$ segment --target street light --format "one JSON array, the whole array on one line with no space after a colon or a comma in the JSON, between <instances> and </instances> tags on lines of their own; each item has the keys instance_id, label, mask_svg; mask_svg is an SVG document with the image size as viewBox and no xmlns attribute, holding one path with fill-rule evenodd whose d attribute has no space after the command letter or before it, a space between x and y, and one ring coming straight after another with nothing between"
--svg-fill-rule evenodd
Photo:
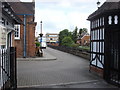
<instances>
[{"instance_id":1,"label":"street light","mask_svg":"<svg viewBox=\"0 0 120 90\"><path fill-rule=\"evenodd\" d=\"M40 46L41 44L40 49L40 57L43 57L42 44L42 35L43 37L42 30L42 20L40 23L41 29L40 27L41 33L39 34L40 36Z\"/></svg>"},{"instance_id":2,"label":"street light","mask_svg":"<svg viewBox=\"0 0 120 90\"><path fill-rule=\"evenodd\" d=\"M42 35L43 37L42 30L42 20L40 23L41 28L40 29L41 31L39 35L40 35L40 42L42 45Z\"/></svg>"},{"instance_id":3,"label":"street light","mask_svg":"<svg viewBox=\"0 0 120 90\"><path fill-rule=\"evenodd\" d=\"M97 5L98 9L100 6L100 1L98 0Z\"/></svg>"}]
</instances>

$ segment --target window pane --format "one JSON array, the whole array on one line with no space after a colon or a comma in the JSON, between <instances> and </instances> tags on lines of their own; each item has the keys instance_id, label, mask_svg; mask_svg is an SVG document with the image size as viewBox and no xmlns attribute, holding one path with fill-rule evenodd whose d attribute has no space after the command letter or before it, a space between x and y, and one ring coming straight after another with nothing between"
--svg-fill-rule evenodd
<instances>
[{"instance_id":1,"label":"window pane","mask_svg":"<svg viewBox=\"0 0 120 90\"><path fill-rule=\"evenodd\" d=\"M93 42L93 51L96 52L96 42Z\"/></svg>"},{"instance_id":2,"label":"window pane","mask_svg":"<svg viewBox=\"0 0 120 90\"><path fill-rule=\"evenodd\" d=\"M109 16L108 19L108 24L112 24L112 16Z\"/></svg>"},{"instance_id":3,"label":"window pane","mask_svg":"<svg viewBox=\"0 0 120 90\"><path fill-rule=\"evenodd\" d=\"M116 14L114 18L114 23L117 24L118 24L118 16Z\"/></svg>"},{"instance_id":4,"label":"window pane","mask_svg":"<svg viewBox=\"0 0 120 90\"><path fill-rule=\"evenodd\" d=\"M15 39L20 39L20 25L15 25L15 31L16 29L15 35Z\"/></svg>"},{"instance_id":5,"label":"window pane","mask_svg":"<svg viewBox=\"0 0 120 90\"><path fill-rule=\"evenodd\" d=\"M103 29L103 40L104 38L104 27Z\"/></svg>"}]
</instances>

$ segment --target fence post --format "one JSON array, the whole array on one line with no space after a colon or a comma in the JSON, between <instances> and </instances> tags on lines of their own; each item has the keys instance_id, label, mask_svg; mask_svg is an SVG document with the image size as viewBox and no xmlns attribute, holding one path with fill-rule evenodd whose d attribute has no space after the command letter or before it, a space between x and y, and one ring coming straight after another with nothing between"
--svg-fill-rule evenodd
<instances>
[{"instance_id":1,"label":"fence post","mask_svg":"<svg viewBox=\"0 0 120 90\"><path fill-rule=\"evenodd\" d=\"M16 90L17 88L17 67L16 54L16 48L14 47L10 47L10 81L12 90Z\"/></svg>"}]
</instances>

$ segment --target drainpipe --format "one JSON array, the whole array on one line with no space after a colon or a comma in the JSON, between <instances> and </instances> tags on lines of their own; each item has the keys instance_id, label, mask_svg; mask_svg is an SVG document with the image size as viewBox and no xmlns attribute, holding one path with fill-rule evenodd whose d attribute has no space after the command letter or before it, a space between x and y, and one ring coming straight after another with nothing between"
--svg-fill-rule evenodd
<instances>
[{"instance_id":1,"label":"drainpipe","mask_svg":"<svg viewBox=\"0 0 120 90\"><path fill-rule=\"evenodd\" d=\"M26 15L24 15L24 52L22 53L24 53L23 57L26 58Z\"/></svg>"}]
</instances>

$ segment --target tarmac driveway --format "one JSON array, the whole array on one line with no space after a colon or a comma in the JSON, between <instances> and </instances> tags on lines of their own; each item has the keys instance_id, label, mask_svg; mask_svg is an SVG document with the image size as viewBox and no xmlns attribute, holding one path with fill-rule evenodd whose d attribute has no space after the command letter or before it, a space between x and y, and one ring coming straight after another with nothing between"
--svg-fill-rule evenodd
<instances>
[{"instance_id":1,"label":"tarmac driveway","mask_svg":"<svg viewBox=\"0 0 120 90\"><path fill-rule=\"evenodd\" d=\"M44 50L44 54L47 53L46 57L49 59L44 61L45 60L39 61L41 60L35 60L35 57L34 59L29 61L25 60L21 61L23 60L18 61L18 86L19 88L28 87L36 87L41 88L46 87L57 88L55 87L79 88L110 88L115 86L110 85L104 81L104 80L97 76L92 73L89 72L89 61L85 59L67 53L52 49L47 47L47 48L48 49ZM49 60L50 56L58 58L55 60Z\"/></svg>"}]
</instances>

